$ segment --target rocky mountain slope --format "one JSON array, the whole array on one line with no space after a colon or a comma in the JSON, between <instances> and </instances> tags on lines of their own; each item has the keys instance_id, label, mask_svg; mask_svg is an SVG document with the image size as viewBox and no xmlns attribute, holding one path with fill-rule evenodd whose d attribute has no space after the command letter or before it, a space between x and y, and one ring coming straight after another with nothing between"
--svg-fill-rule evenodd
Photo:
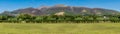
<instances>
[{"instance_id":1,"label":"rocky mountain slope","mask_svg":"<svg viewBox=\"0 0 120 34\"><path fill-rule=\"evenodd\" d=\"M19 9L9 12L6 11L1 14L10 14L8 15L12 14L10 15L16 14L25 13L25 14L38 15L48 15L55 14L59 12L63 12L70 15L114 15L119 14L119 12L114 10L107 9L99 8L93 8L81 7L69 6L59 5L55 5L57 6L52 6L50 7L46 6L38 8L34 8L30 7L29 8Z\"/></svg>"}]
</instances>

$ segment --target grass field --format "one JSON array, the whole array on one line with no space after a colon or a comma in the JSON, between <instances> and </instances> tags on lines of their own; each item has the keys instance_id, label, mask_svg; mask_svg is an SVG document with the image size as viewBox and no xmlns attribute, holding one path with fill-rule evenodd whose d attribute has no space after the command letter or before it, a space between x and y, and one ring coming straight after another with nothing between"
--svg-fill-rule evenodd
<instances>
[{"instance_id":1,"label":"grass field","mask_svg":"<svg viewBox=\"0 0 120 34\"><path fill-rule=\"evenodd\" d=\"M81 23L77 24L73 23L73 24L62 23L58 23L54 24L56 23L52 24L48 24L44 23L43 24L37 23L38 24L28 23L0 23L0 34L120 34L120 23Z\"/></svg>"}]
</instances>

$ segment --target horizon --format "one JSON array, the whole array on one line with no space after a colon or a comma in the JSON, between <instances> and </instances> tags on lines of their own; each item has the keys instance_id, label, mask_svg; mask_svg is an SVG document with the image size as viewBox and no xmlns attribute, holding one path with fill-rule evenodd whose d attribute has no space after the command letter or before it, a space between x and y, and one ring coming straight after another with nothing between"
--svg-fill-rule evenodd
<instances>
[{"instance_id":1,"label":"horizon","mask_svg":"<svg viewBox=\"0 0 120 34\"><path fill-rule=\"evenodd\" d=\"M0 0L0 13L4 11L11 11L19 9L31 7L36 8L43 6L53 6L59 4L63 4L69 6L78 6L92 8L102 8L109 9L113 10L120 11L119 8L120 10L119 6L120 6L119 2L120 4L120 0L113 0L115 1L111 0Z\"/></svg>"}]
</instances>

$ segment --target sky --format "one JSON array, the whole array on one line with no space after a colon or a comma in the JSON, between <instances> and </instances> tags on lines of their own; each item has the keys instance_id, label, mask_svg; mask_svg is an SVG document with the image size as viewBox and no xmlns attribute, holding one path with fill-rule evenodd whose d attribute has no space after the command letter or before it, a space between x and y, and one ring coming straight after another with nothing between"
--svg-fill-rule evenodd
<instances>
[{"instance_id":1,"label":"sky","mask_svg":"<svg viewBox=\"0 0 120 34\"><path fill-rule=\"evenodd\" d=\"M0 0L0 13L4 11L11 11L23 8L32 7L36 8L44 5L47 6L52 6L58 4L62 4L70 6L79 6L83 7L96 8L102 8L115 10L120 11L120 0Z\"/></svg>"}]
</instances>

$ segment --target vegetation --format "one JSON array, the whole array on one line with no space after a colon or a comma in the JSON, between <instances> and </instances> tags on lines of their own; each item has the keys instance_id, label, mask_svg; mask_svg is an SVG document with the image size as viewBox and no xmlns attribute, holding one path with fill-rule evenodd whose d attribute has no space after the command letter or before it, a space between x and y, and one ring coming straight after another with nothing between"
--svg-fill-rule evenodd
<instances>
[{"instance_id":1,"label":"vegetation","mask_svg":"<svg viewBox=\"0 0 120 34\"><path fill-rule=\"evenodd\" d=\"M53 23L66 22L80 23L82 22L83 23L91 23L98 22L96 23L103 22L115 22L113 23L118 22L120 21L120 15L106 15L102 16L92 15L59 15L61 16L56 15L42 16L37 16L26 14L21 14L16 16L11 16L1 15L0 18L0 22L8 22L19 23L23 22L30 23L30 22L35 23L45 23L43 22L49 23Z\"/></svg>"},{"instance_id":2,"label":"vegetation","mask_svg":"<svg viewBox=\"0 0 120 34\"><path fill-rule=\"evenodd\" d=\"M26 23L28 24L24 23L0 23L0 34L119 34L120 32L119 28L120 30L120 23L111 23L105 22L107 23L81 23L77 24L73 23L72 24L64 23L49 23L51 24L45 23L41 23L43 24L39 23L35 24L31 23Z\"/></svg>"}]
</instances>

